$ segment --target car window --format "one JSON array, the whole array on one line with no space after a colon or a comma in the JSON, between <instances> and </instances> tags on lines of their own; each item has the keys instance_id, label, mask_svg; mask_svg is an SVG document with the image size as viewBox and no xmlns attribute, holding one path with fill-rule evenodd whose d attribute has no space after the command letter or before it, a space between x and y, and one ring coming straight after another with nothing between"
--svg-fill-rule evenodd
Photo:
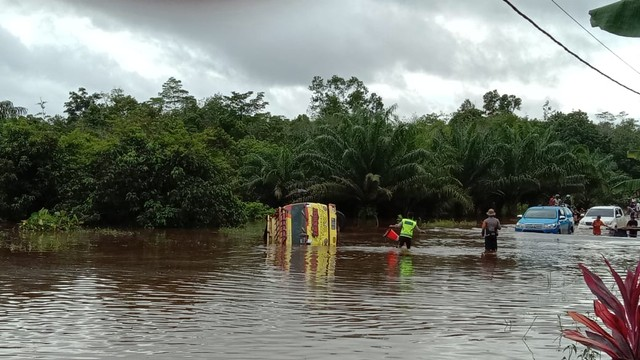
<instances>
[{"instance_id":1,"label":"car window","mask_svg":"<svg viewBox=\"0 0 640 360\"><path fill-rule=\"evenodd\" d=\"M622 212L621 209L617 208L616 211L616 216L622 216Z\"/></svg>"},{"instance_id":2,"label":"car window","mask_svg":"<svg viewBox=\"0 0 640 360\"><path fill-rule=\"evenodd\" d=\"M599 216L604 217L613 217L614 211L613 213L613 209L597 208L592 208L587 211L586 216L595 217Z\"/></svg>"},{"instance_id":3,"label":"car window","mask_svg":"<svg viewBox=\"0 0 640 360\"><path fill-rule=\"evenodd\" d=\"M555 219L557 216L557 211L553 209L533 208L529 208L522 217L528 218L547 219Z\"/></svg>"}]
</instances>

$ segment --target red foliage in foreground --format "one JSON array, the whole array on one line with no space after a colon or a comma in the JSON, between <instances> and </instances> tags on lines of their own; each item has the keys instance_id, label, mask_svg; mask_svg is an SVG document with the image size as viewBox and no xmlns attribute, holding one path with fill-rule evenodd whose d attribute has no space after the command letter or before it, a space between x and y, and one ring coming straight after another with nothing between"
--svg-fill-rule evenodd
<instances>
[{"instance_id":1,"label":"red foliage in foreground","mask_svg":"<svg viewBox=\"0 0 640 360\"><path fill-rule=\"evenodd\" d=\"M571 318L587 327L584 334L575 330L564 330L563 335L584 345L605 352L614 360L640 360L640 310L638 306L640 297L640 286L638 282L640 275L640 261L634 272L628 271L624 280L612 267L609 261L605 258L604 260L614 279L622 298L622 302L609 290L600 277L592 272L582 264L579 264L585 282L595 296L594 305L595 314L610 331L609 333L597 323L585 316L573 311L567 312Z\"/></svg>"}]
</instances>

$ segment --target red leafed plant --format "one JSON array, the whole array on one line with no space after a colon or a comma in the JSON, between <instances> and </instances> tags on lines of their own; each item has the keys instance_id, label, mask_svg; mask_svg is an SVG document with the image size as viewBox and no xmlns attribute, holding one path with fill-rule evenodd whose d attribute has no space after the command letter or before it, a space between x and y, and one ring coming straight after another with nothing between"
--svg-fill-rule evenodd
<instances>
[{"instance_id":1,"label":"red leafed plant","mask_svg":"<svg viewBox=\"0 0 640 360\"><path fill-rule=\"evenodd\" d=\"M628 270L624 281L606 258L604 260L614 279L622 298L622 302L609 290L600 277L592 272L582 264L579 264L585 282L595 296L594 305L595 314L610 331L609 333L595 321L583 315L573 311L567 312L571 318L587 327L584 333L574 330L563 330L563 335L584 345L605 352L614 360L640 360L640 311L639 307L640 287L638 281L640 277L640 261L633 272Z\"/></svg>"}]
</instances>

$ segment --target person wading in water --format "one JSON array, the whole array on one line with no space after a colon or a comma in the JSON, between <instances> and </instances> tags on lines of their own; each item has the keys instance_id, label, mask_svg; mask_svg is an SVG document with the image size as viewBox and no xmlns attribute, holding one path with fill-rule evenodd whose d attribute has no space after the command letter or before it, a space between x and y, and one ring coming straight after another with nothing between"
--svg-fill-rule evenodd
<instances>
[{"instance_id":1,"label":"person wading in water","mask_svg":"<svg viewBox=\"0 0 640 360\"><path fill-rule=\"evenodd\" d=\"M606 225L604 223L601 219L601 217L599 214L594 221L592 223L592 227L593 235L601 235L601 227Z\"/></svg>"},{"instance_id":2,"label":"person wading in water","mask_svg":"<svg viewBox=\"0 0 640 360\"><path fill-rule=\"evenodd\" d=\"M484 238L485 244L485 252L497 252L497 240L498 232L501 228L500 221L495 217L496 213L495 213L494 209L489 209L487 212L488 217L482 223L482 234Z\"/></svg>"},{"instance_id":3,"label":"person wading in water","mask_svg":"<svg viewBox=\"0 0 640 360\"><path fill-rule=\"evenodd\" d=\"M416 221L412 219L413 215L411 212L408 212L406 217L401 219L397 224L391 225L388 227L395 228L400 228L400 234L398 244L398 248L402 248L405 243L408 250L411 248L412 239L414 230L418 230L422 233L427 232L419 228Z\"/></svg>"}]
</instances>

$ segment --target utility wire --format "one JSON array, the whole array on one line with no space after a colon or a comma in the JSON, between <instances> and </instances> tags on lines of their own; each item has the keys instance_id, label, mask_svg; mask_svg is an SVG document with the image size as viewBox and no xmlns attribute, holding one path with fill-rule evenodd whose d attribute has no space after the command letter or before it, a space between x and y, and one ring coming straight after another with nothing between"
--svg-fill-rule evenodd
<instances>
[{"instance_id":1,"label":"utility wire","mask_svg":"<svg viewBox=\"0 0 640 360\"><path fill-rule=\"evenodd\" d=\"M539 26L531 19L514 6L509 0L502 0L509 6L517 13L522 17L532 24L535 28L539 30L567 52L592 69L613 82L626 89L640 96L640 92L637 91L627 86L612 78L595 67L570 50L564 45L543 29Z\"/></svg>"},{"instance_id":2,"label":"utility wire","mask_svg":"<svg viewBox=\"0 0 640 360\"><path fill-rule=\"evenodd\" d=\"M552 2L562 11L577 24L593 38L605 48L635 72L639 74L640 76L640 72L637 70L618 55L612 50L608 47L593 34L581 24L571 15L554 0L549 0Z\"/></svg>"}]
</instances>

